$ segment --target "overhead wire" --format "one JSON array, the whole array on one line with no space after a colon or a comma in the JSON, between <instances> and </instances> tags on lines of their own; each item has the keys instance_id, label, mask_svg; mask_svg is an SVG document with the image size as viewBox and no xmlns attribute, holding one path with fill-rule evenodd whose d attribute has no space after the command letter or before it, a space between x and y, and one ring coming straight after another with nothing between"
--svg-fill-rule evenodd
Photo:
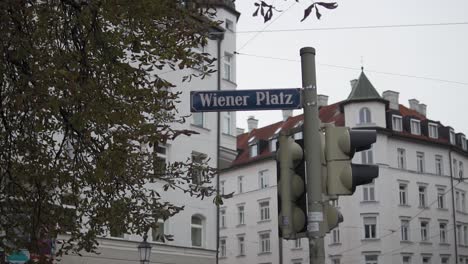
<instances>
[{"instance_id":1,"label":"overhead wire","mask_svg":"<svg viewBox=\"0 0 468 264\"><path fill-rule=\"evenodd\" d=\"M433 81L449 83L461 85L468 85L468 82L463 82L444 79L421 76L406 74L396 73L383 71L379 71L370 69L366 69L367 72L369 72L386 75L403 77ZM274 60L294 62L300 62L300 60L285 58L274 57L240 52L235 52L235 54L240 55L251 57L266 59L270 59ZM322 63L318 63L316 64L328 67L344 69L349 70L361 70L361 68L356 67L352 67L339 65Z\"/></svg>"}]
</instances>

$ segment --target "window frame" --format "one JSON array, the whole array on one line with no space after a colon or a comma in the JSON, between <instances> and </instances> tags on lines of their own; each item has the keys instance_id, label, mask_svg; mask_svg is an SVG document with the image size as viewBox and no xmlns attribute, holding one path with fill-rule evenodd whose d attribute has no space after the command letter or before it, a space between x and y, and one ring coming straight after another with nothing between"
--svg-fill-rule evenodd
<instances>
[{"instance_id":1,"label":"window frame","mask_svg":"<svg viewBox=\"0 0 468 264\"><path fill-rule=\"evenodd\" d=\"M446 207L445 192L445 188L443 187L437 187L437 208L440 209L447 209Z\"/></svg>"},{"instance_id":2,"label":"window frame","mask_svg":"<svg viewBox=\"0 0 468 264\"><path fill-rule=\"evenodd\" d=\"M237 179L237 193L240 194L245 192L244 187L244 178L246 177L242 176L238 176Z\"/></svg>"},{"instance_id":3,"label":"window frame","mask_svg":"<svg viewBox=\"0 0 468 264\"><path fill-rule=\"evenodd\" d=\"M377 232L378 234L377 226L378 222L377 217L376 215L366 215L362 217L363 221L364 230L363 239L366 240L371 240L379 238ZM369 223L366 223L366 219L367 221ZM374 222L376 223L371 223Z\"/></svg>"},{"instance_id":4,"label":"window frame","mask_svg":"<svg viewBox=\"0 0 468 264\"><path fill-rule=\"evenodd\" d=\"M238 225L245 225L245 204L240 204L242 205L237 205L238 221Z\"/></svg>"},{"instance_id":5,"label":"window frame","mask_svg":"<svg viewBox=\"0 0 468 264\"><path fill-rule=\"evenodd\" d=\"M421 242L429 242L430 236L430 232L429 234L430 228L430 224L429 220L423 219L425 220L420 220L420 234Z\"/></svg>"},{"instance_id":6,"label":"window frame","mask_svg":"<svg viewBox=\"0 0 468 264\"><path fill-rule=\"evenodd\" d=\"M205 116L204 112L196 112L192 113L192 122L191 124L198 127L205 128Z\"/></svg>"},{"instance_id":7,"label":"window frame","mask_svg":"<svg viewBox=\"0 0 468 264\"><path fill-rule=\"evenodd\" d=\"M271 220L270 207L270 201L268 200L262 200L264 201L259 201L259 205L260 221L267 221Z\"/></svg>"},{"instance_id":8,"label":"window frame","mask_svg":"<svg viewBox=\"0 0 468 264\"><path fill-rule=\"evenodd\" d=\"M410 122L410 126L411 134L416 135L421 135L421 121L417 119L411 119Z\"/></svg>"},{"instance_id":9,"label":"window frame","mask_svg":"<svg viewBox=\"0 0 468 264\"><path fill-rule=\"evenodd\" d=\"M416 160L417 166L416 171L419 173L425 173L425 157L424 152L417 151L416 154Z\"/></svg>"},{"instance_id":10,"label":"window frame","mask_svg":"<svg viewBox=\"0 0 468 264\"><path fill-rule=\"evenodd\" d=\"M265 253L270 253L271 251L271 235L269 231L267 232L260 232L259 235L259 252L260 254Z\"/></svg>"},{"instance_id":11,"label":"window frame","mask_svg":"<svg viewBox=\"0 0 468 264\"><path fill-rule=\"evenodd\" d=\"M428 123L428 135L430 138L437 139L439 137L438 134L438 126L439 128L438 124L434 123Z\"/></svg>"},{"instance_id":12,"label":"window frame","mask_svg":"<svg viewBox=\"0 0 468 264\"><path fill-rule=\"evenodd\" d=\"M441 155L435 155L435 174L440 176L443 175L443 156Z\"/></svg>"},{"instance_id":13,"label":"window frame","mask_svg":"<svg viewBox=\"0 0 468 264\"><path fill-rule=\"evenodd\" d=\"M372 122L372 115L370 109L367 107L362 107L359 111L359 124L371 124Z\"/></svg>"},{"instance_id":14,"label":"window frame","mask_svg":"<svg viewBox=\"0 0 468 264\"><path fill-rule=\"evenodd\" d=\"M225 53L223 59L223 79L229 81L233 82L233 65L234 55L230 53L226 52Z\"/></svg>"},{"instance_id":15,"label":"window frame","mask_svg":"<svg viewBox=\"0 0 468 264\"><path fill-rule=\"evenodd\" d=\"M392 115L392 130L401 132L402 130L403 132L403 127L402 116L396 115ZM398 125L398 129L397 127Z\"/></svg>"},{"instance_id":16,"label":"window frame","mask_svg":"<svg viewBox=\"0 0 468 264\"><path fill-rule=\"evenodd\" d=\"M439 243L446 244L448 240L447 234L448 236L447 229L447 222L445 221L441 222L439 222Z\"/></svg>"},{"instance_id":17,"label":"window frame","mask_svg":"<svg viewBox=\"0 0 468 264\"><path fill-rule=\"evenodd\" d=\"M260 170L258 174L259 176L259 189L264 189L270 187L269 182L269 170L267 169L265 170Z\"/></svg>"},{"instance_id":18,"label":"window frame","mask_svg":"<svg viewBox=\"0 0 468 264\"><path fill-rule=\"evenodd\" d=\"M408 185L409 184L400 182L399 185L399 205L402 205L407 206L408 204ZM405 188L402 190L401 186Z\"/></svg>"},{"instance_id":19,"label":"window frame","mask_svg":"<svg viewBox=\"0 0 468 264\"><path fill-rule=\"evenodd\" d=\"M401 219L401 225L400 232L401 238L400 236L401 241L405 241L406 242L411 241L410 238L410 219L406 219L405 217L405 219Z\"/></svg>"},{"instance_id":20,"label":"window frame","mask_svg":"<svg viewBox=\"0 0 468 264\"><path fill-rule=\"evenodd\" d=\"M191 220L191 246L194 247L199 248L203 248L204 246L204 222L205 222L203 217L199 215L192 215ZM194 229L196 229L200 230L200 241L199 246L194 243L194 239L193 232L194 234ZM193 223L194 219L194 218L198 218L200 220L201 224L199 224Z\"/></svg>"},{"instance_id":21,"label":"window frame","mask_svg":"<svg viewBox=\"0 0 468 264\"><path fill-rule=\"evenodd\" d=\"M427 185L423 185L421 184L419 185L418 186L418 204L420 208L427 208ZM420 189L423 188L423 190Z\"/></svg>"},{"instance_id":22,"label":"window frame","mask_svg":"<svg viewBox=\"0 0 468 264\"><path fill-rule=\"evenodd\" d=\"M397 165L399 169L406 169L406 149L402 148L397 148Z\"/></svg>"}]
</instances>

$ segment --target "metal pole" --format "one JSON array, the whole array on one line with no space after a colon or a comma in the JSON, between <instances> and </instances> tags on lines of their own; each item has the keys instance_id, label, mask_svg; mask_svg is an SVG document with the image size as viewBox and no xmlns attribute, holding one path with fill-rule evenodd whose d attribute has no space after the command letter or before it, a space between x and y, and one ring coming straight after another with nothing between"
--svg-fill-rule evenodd
<instances>
[{"instance_id":1,"label":"metal pole","mask_svg":"<svg viewBox=\"0 0 468 264\"><path fill-rule=\"evenodd\" d=\"M323 234L323 214L322 191L321 162L321 150L320 123L318 111L317 96L315 62L315 49L311 47L305 47L300 49L303 93L304 124L303 128L305 152L307 191L308 206L307 223L307 233L309 240L309 252L310 264L324 264L325 260Z\"/></svg>"}]
</instances>

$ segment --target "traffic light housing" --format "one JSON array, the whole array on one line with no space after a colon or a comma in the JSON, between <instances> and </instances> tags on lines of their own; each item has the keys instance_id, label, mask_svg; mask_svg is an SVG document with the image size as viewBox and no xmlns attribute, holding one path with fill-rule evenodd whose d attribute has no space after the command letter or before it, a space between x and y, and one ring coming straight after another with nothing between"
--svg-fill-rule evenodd
<instances>
[{"instance_id":1,"label":"traffic light housing","mask_svg":"<svg viewBox=\"0 0 468 264\"><path fill-rule=\"evenodd\" d=\"M279 236L285 239L296 239L306 236L306 226L307 204L305 184L305 170L303 148L303 140L295 140L281 133L279 138L277 152L277 170L278 192Z\"/></svg>"},{"instance_id":2,"label":"traffic light housing","mask_svg":"<svg viewBox=\"0 0 468 264\"><path fill-rule=\"evenodd\" d=\"M374 178L378 177L379 169L377 165L363 164L352 164L351 160L356 152L367 150L371 148L372 144L376 142L376 130L355 130L344 127L339 127L327 126L325 129L325 152L327 167L327 195L352 195L357 186L367 184L372 182Z\"/></svg>"}]
</instances>

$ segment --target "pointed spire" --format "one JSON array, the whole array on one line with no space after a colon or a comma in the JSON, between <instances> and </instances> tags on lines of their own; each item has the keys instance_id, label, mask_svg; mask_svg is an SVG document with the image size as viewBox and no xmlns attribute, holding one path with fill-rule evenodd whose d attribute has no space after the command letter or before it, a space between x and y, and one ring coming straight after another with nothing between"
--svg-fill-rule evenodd
<instances>
[{"instance_id":1,"label":"pointed spire","mask_svg":"<svg viewBox=\"0 0 468 264\"><path fill-rule=\"evenodd\" d=\"M361 73L357 82L352 88L352 90L347 99L347 101L355 100L372 99L383 99L380 95L376 90L365 74L363 70L365 68L361 67Z\"/></svg>"}]
</instances>

